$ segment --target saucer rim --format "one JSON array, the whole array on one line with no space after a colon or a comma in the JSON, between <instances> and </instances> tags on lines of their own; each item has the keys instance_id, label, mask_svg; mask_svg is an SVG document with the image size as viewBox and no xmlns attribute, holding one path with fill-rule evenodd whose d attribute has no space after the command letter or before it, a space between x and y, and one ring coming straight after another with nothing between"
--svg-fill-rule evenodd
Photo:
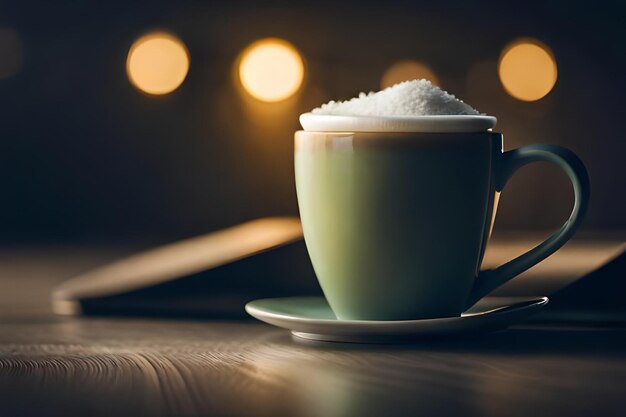
<instances>
[{"instance_id":1,"label":"saucer rim","mask_svg":"<svg viewBox=\"0 0 626 417\"><path fill-rule=\"evenodd\" d=\"M253 317L262 321L257 314L273 319L284 320L311 325L318 325L333 326L344 325L368 327L385 327L394 326L413 325L417 323L438 325L452 322L465 321L482 318L499 314L505 314L511 310L498 312L505 306L474 314L464 315L459 316L424 319L394 320L357 320L325 319L312 319L304 317L278 313L265 310L259 308L254 305L259 302L294 299L320 299L325 297L319 296L291 297L286 297L264 298L251 301L245 305L245 311ZM532 303L518 307L513 311L518 312L528 309L534 309L542 307L548 304L549 300L548 296L520 296L516 297L494 296L488 296L484 299L490 298L509 299L520 299L519 304L525 300Z\"/></svg>"}]
</instances>

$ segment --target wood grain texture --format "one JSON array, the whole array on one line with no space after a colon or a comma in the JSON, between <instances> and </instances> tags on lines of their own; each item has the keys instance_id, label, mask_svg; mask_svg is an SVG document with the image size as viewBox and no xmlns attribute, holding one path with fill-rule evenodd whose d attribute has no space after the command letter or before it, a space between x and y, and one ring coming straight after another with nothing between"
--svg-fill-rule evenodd
<instances>
[{"instance_id":1,"label":"wood grain texture","mask_svg":"<svg viewBox=\"0 0 626 417\"><path fill-rule=\"evenodd\" d=\"M384 415L555 416L622 415L626 405L626 328L519 327L508 331L458 340L423 342L419 344L388 346L315 343L292 338L287 332L251 321L200 321L53 317L48 311L48 292L60 278L99 263L99 257L110 259L113 252L58 252L46 256L26 251L10 252L18 256L0 255L0 259L13 260L0 265L0 282L2 286L0 317L0 416L211 416L365 416Z\"/></svg>"}]
</instances>

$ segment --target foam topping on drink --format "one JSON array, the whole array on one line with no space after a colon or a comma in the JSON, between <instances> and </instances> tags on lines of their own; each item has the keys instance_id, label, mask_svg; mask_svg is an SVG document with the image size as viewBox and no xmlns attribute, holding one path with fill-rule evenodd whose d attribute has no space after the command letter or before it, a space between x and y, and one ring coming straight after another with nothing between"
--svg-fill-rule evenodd
<instances>
[{"instance_id":1,"label":"foam topping on drink","mask_svg":"<svg viewBox=\"0 0 626 417\"><path fill-rule=\"evenodd\" d=\"M421 79L401 82L378 92L362 93L357 97L344 101L331 101L315 109L311 113L318 115L356 116L418 116L441 115L481 115L478 111L449 93L432 84L429 80Z\"/></svg>"}]
</instances>

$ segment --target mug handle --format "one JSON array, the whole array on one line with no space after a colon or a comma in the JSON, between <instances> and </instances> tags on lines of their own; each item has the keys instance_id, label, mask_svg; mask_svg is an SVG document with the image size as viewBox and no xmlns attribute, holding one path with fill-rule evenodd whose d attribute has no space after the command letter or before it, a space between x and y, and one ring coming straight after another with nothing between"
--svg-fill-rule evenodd
<instances>
[{"instance_id":1,"label":"mug handle","mask_svg":"<svg viewBox=\"0 0 626 417\"><path fill-rule=\"evenodd\" d=\"M574 192L574 207L568 219L561 228L544 241L529 251L494 269L481 271L472 290L466 307L469 308L486 295L501 285L545 259L563 246L573 235L581 224L589 203L590 189L588 173L582 161L570 150L559 146L542 144L536 144L523 147L503 153L497 163L495 173L496 190L501 192L507 182L516 171L523 166L532 162L543 161L554 163L563 169L573 184Z\"/></svg>"}]
</instances>

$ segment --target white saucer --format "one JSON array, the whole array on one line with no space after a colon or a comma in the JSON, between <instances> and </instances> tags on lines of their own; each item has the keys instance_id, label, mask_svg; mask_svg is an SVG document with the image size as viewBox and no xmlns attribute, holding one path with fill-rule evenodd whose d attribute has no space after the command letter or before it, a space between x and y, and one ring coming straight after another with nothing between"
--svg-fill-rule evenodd
<instances>
[{"instance_id":1,"label":"white saucer","mask_svg":"<svg viewBox=\"0 0 626 417\"><path fill-rule=\"evenodd\" d=\"M521 321L547 305L548 297L486 297L465 313L458 317L416 320L390 321L373 321L337 320L323 297L290 297L285 298L262 299L250 302L245 307L247 312L254 317L269 324L290 330L293 335L303 338L322 341L368 343L391 343L405 340L434 337L448 337L471 333L499 330Z\"/></svg>"},{"instance_id":2,"label":"white saucer","mask_svg":"<svg viewBox=\"0 0 626 417\"><path fill-rule=\"evenodd\" d=\"M461 132L466 133L487 131L495 127L497 120L494 116L480 115L442 115L420 116L352 116L322 115L310 113L303 113L299 119L304 130L308 131L331 132L415 132L442 133L450 133Z\"/></svg>"}]
</instances>

